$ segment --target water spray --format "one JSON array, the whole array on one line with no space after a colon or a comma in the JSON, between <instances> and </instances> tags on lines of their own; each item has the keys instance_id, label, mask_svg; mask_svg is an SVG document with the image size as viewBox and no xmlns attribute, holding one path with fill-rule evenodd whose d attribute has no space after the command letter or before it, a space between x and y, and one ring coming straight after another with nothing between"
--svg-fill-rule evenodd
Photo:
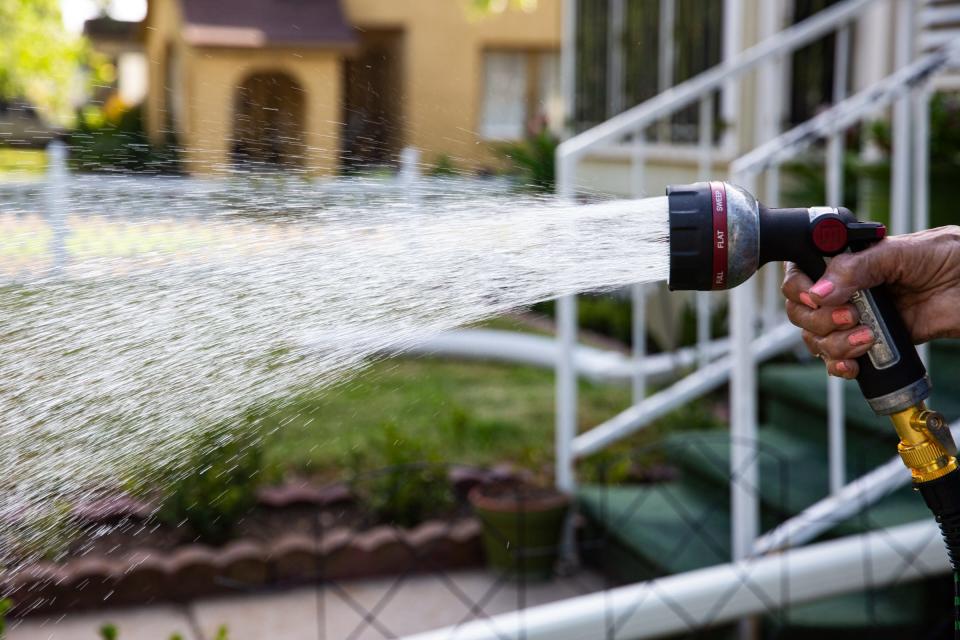
<instances>
[{"instance_id":1,"label":"water spray","mask_svg":"<svg viewBox=\"0 0 960 640\"><path fill-rule=\"evenodd\" d=\"M668 188L670 248L669 287L674 290L722 290L739 286L767 262L791 261L815 281L824 274L828 260L839 253L861 251L883 240L887 233L883 224L859 221L849 210L841 207L767 208L744 189L722 182L702 182L689 185L676 185ZM857 381L866 400L877 415L889 416L899 438L898 453L912 475L913 482L940 525L954 571L960 570L960 474L957 463L957 448L943 415L927 408L925 403L932 389L931 381L887 288L883 285L857 292L851 300L859 312L861 322L872 330L877 342L857 360L859 367Z\"/></svg>"}]
</instances>

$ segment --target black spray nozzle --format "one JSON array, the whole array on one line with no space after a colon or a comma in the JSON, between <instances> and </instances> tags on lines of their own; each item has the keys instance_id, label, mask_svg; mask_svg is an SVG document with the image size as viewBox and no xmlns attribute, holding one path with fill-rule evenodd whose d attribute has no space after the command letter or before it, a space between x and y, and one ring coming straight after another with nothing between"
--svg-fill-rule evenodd
<instances>
[{"instance_id":1,"label":"black spray nozzle","mask_svg":"<svg viewBox=\"0 0 960 640\"><path fill-rule=\"evenodd\" d=\"M668 187L670 242L669 287L674 290L720 290L733 288L747 280L765 263L779 261L792 261L814 281L825 273L827 259L846 251L860 251L883 239L887 232L882 224L858 221L848 209L821 207L772 209L762 205L745 189L718 181ZM889 293L883 286L856 293L851 301L856 306L862 323L870 327L877 340L868 353L857 359L860 371L858 381L865 396L876 413L888 415L901 411L926 398L930 390L929 378Z\"/></svg>"},{"instance_id":2,"label":"black spray nozzle","mask_svg":"<svg viewBox=\"0 0 960 640\"><path fill-rule=\"evenodd\" d=\"M858 221L848 209L822 207L787 209L768 209L742 188L718 181L668 187L670 242L670 263L669 286L675 290L721 290L735 287L746 280L762 265L774 261L793 261L815 278L823 271L823 258L833 256L849 249L859 250L885 237L885 226L875 223Z\"/></svg>"}]
</instances>

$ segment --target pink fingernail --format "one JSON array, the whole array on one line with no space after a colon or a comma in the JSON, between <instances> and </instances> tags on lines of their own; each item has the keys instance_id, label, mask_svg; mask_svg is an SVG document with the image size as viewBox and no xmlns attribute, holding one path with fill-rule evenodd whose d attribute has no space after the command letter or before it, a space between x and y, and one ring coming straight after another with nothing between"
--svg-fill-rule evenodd
<instances>
[{"instance_id":1,"label":"pink fingernail","mask_svg":"<svg viewBox=\"0 0 960 640\"><path fill-rule=\"evenodd\" d=\"M834 291L834 284L828 280L821 280L811 287L810 292L822 298L827 296Z\"/></svg>"},{"instance_id":2,"label":"pink fingernail","mask_svg":"<svg viewBox=\"0 0 960 640\"><path fill-rule=\"evenodd\" d=\"M849 341L851 345L856 346L865 345L871 343L873 340L873 333L866 327L855 332L849 336Z\"/></svg>"},{"instance_id":3,"label":"pink fingernail","mask_svg":"<svg viewBox=\"0 0 960 640\"><path fill-rule=\"evenodd\" d=\"M843 373L845 373L849 372L849 368L845 361L839 361L836 365L837 370Z\"/></svg>"},{"instance_id":4,"label":"pink fingernail","mask_svg":"<svg viewBox=\"0 0 960 640\"><path fill-rule=\"evenodd\" d=\"M837 309L832 312L832 319L835 324L840 325L844 325L849 324L853 322L852 313L847 309Z\"/></svg>"},{"instance_id":5,"label":"pink fingernail","mask_svg":"<svg viewBox=\"0 0 960 640\"><path fill-rule=\"evenodd\" d=\"M813 309L817 309L820 307L816 303L815 304L807 292L801 292L798 297L805 305Z\"/></svg>"}]
</instances>

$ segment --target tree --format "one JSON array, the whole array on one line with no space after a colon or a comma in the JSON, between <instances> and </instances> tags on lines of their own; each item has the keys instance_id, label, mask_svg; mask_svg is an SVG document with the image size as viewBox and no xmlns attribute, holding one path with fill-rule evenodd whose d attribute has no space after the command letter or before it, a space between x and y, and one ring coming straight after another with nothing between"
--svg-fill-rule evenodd
<instances>
[{"instance_id":1,"label":"tree","mask_svg":"<svg viewBox=\"0 0 960 640\"><path fill-rule=\"evenodd\" d=\"M0 99L25 99L35 106L51 121L64 122L72 115L72 99L78 83L78 73L86 56L86 49L83 39L67 32L63 25L58 0L0 0Z\"/></svg>"}]
</instances>

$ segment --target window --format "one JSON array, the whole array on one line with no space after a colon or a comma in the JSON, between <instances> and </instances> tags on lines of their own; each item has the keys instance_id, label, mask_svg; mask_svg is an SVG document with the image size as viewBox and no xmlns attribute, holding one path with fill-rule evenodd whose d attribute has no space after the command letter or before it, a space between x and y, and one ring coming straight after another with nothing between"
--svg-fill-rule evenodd
<instances>
[{"instance_id":1,"label":"window","mask_svg":"<svg viewBox=\"0 0 960 640\"><path fill-rule=\"evenodd\" d=\"M661 29L660 0L578 0L577 4L575 128L582 131L648 99L659 93L661 84L673 86L719 63L722 58L723 3L718 0L673 0L672 28L667 29L672 36L671 58L661 70L661 60L666 43L660 43ZM690 109L677 114L672 120L669 135L672 141L696 140L697 105L693 105ZM715 100L715 110L719 110L719 100ZM620 74L611 73L619 68Z\"/></svg>"},{"instance_id":2,"label":"window","mask_svg":"<svg viewBox=\"0 0 960 640\"><path fill-rule=\"evenodd\" d=\"M796 125L813 117L824 108L833 102L835 36L831 34L795 52L792 57L790 82L789 105L787 116L789 126ZM793 24L799 23L835 3L839 0L795 0L793 7Z\"/></svg>"},{"instance_id":3,"label":"window","mask_svg":"<svg viewBox=\"0 0 960 640\"><path fill-rule=\"evenodd\" d=\"M516 140L524 137L529 127L541 120L546 126L558 127L562 116L562 94L560 86L560 63L558 54L550 52L491 50L484 54L483 99L480 132L484 138L494 140Z\"/></svg>"}]
</instances>

